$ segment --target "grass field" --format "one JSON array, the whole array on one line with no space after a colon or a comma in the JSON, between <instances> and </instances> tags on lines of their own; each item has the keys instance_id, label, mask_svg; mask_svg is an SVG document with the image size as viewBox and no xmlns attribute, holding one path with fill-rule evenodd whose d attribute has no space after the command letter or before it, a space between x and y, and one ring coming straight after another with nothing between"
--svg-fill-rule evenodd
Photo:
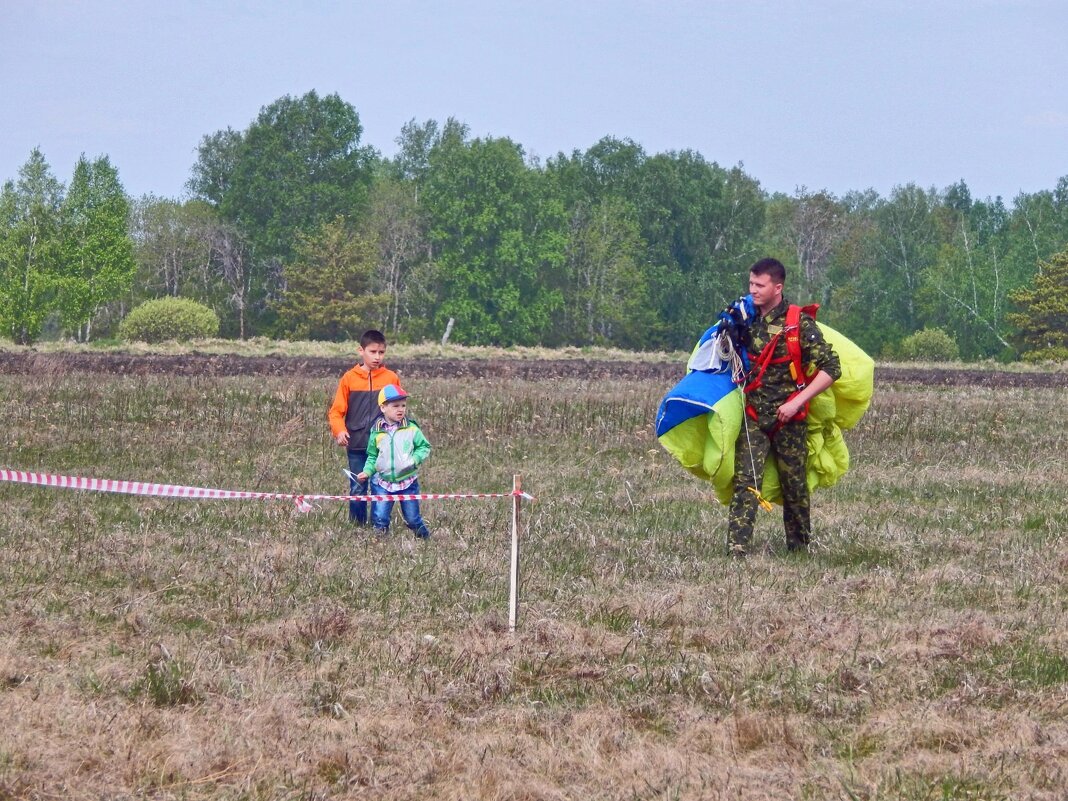
<instances>
[{"instance_id":1,"label":"grass field","mask_svg":"<svg viewBox=\"0 0 1068 801\"><path fill-rule=\"evenodd\" d=\"M245 340L223 339L208 339L183 342L169 341L151 344L135 341L109 340L78 343L66 340L38 342L31 346L20 346L0 337L0 353L123 353L139 355L220 354L254 357L275 356L336 358L353 359L359 343L354 341L335 342L300 340L292 341L255 337ZM635 358L635 352L595 346L550 348L517 346L506 347L457 345L424 341L419 343L394 343L389 346L389 360L428 358L474 360L512 359L525 360L566 359L630 360ZM670 359L684 363L689 353L678 351L673 353L660 352L645 354L645 358Z\"/></svg>"},{"instance_id":2,"label":"grass field","mask_svg":"<svg viewBox=\"0 0 1068 801\"><path fill-rule=\"evenodd\" d=\"M521 630L507 634L508 501L424 502L434 540L417 544L405 533L380 542L349 526L339 503L304 516L287 503L161 500L12 486L0 487L0 798L374 799L1064 799L1068 793L1068 509L1065 390L940 390L880 384L871 411L849 438L854 467L838 486L813 496L818 547L809 558L785 555L778 513L760 519L755 556L740 564L724 557L725 510L661 451L650 429L662 385L574 379L535 383L508 380L408 381L414 408L436 449L421 478L427 492L509 490L515 472L539 501L527 507ZM240 489L340 493L344 454L327 438L324 417L331 379L122 377L56 374L0 377L0 465L22 469Z\"/></svg>"}]
</instances>

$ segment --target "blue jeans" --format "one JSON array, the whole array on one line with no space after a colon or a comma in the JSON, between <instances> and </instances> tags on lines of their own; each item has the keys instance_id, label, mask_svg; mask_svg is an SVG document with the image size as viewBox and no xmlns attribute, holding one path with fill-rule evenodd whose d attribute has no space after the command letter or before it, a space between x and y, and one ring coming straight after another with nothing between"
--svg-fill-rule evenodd
<instances>
[{"instance_id":1,"label":"blue jeans","mask_svg":"<svg viewBox=\"0 0 1068 801\"><path fill-rule=\"evenodd\" d=\"M421 517L418 500L399 500L401 513L407 527L413 531L416 536L424 539L429 538L430 532ZM395 501L373 501L371 512L373 526L377 529L388 529ZM371 481L371 494L380 495L395 495L420 494L418 479L405 490L395 492L385 489L372 476Z\"/></svg>"},{"instance_id":2,"label":"blue jeans","mask_svg":"<svg viewBox=\"0 0 1068 801\"><path fill-rule=\"evenodd\" d=\"M349 501L349 521L363 525L367 523L368 515L367 502L361 501ZM354 476L362 472L367 456L367 450L347 450L349 470ZM349 495L367 495L368 481L359 482L350 476L349 481Z\"/></svg>"}]
</instances>

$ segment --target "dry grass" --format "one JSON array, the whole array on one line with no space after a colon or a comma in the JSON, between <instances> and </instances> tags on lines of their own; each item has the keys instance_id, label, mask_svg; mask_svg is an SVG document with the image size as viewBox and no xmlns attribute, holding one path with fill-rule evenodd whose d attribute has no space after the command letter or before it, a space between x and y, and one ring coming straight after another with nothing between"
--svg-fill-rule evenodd
<instances>
[{"instance_id":1,"label":"dry grass","mask_svg":"<svg viewBox=\"0 0 1068 801\"><path fill-rule=\"evenodd\" d=\"M426 545L398 535L382 543L350 528L340 507L302 516L286 504L168 501L0 486L5 512L0 543L0 798L321 799L333 798L550 799L1062 799L1068 786L1067 509L1063 496L1068 447L1062 391L945 391L884 387L851 442L855 468L839 486L814 498L819 549L809 558L787 557L776 517L763 518L756 534L763 550L741 565L724 557L725 512L661 453L649 427L661 387L575 379L539 384L497 380L410 382L415 409L437 450L422 477L426 490L507 490L516 471L540 501L527 508L522 631L506 633L508 502L426 502L423 511L436 536ZM340 491L342 456L325 435L324 408L333 387L300 379L130 378L51 375L0 378L2 464L26 469L237 488L313 492Z\"/></svg>"},{"instance_id":2,"label":"dry grass","mask_svg":"<svg viewBox=\"0 0 1068 801\"><path fill-rule=\"evenodd\" d=\"M357 342L291 341L256 336L247 340L213 339L152 344L114 340L97 341L83 344L65 340L39 342L31 346L19 346L8 340L0 339L0 352L87 353L111 353L176 355L197 353L208 354L233 354L253 357L270 356L312 357L354 359ZM389 350L390 359L413 359L417 358L479 360L503 359L532 360L591 360L630 361L636 359L684 363L690 354L679 351L671 353L653 352L640 353L612 348L593 346L556 348L516 346L505 347L460 345L451 343L443 346L438 342L424 341L417 343L390 343Z\"/></svg>"}]
</instances>

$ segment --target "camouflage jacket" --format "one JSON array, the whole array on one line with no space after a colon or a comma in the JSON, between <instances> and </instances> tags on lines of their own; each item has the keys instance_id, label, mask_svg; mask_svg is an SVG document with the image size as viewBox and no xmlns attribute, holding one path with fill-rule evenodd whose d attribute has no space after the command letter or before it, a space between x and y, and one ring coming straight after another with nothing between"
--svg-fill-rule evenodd
<instances>
[{"instance_id":1,"label":"camouflage jacket","mask_svg":"<svg viewBox=\"0 0 1068 801\"><path fill-rule=\"evenodd\" d=\"M748 392L747 401L757 412L759 426L766 431L775 426L777 410L798 387L791 376L789 361L779 364L769 365L763 376L761 386ZM814 319L806 314L802 314L800 320L800 338L802 363L811 376L821 369L836 381L841 375L840 361L830 344L826 342ZM757 316L749 327L746 345L751 362L757 358L765 346L775 335L783 330L789 301L784 298L781 303L765 316ZM785 358L788 354L785 337L780 337L772 358ZM748 380L756 377L755 369ZM811 370L811 365L815 365L816 370Z\"/></svg>"}]
</instances>

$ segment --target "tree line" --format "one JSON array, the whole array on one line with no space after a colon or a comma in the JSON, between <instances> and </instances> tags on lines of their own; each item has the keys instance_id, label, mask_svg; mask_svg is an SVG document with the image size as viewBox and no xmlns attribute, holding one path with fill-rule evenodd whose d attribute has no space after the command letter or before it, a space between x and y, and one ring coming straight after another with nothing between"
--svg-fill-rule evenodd
<instances>
[{"instance_id":1,"label":"tree line","mask_svg":"<svg viewBox=\"0 0 1068 801\"><path fill-rule=\"evenodd\" d=\"M1001 198L974 199L964 181L941 190L904 183L884 197L872 190L835 194L800 188L790 195L768 192L740 166L724 167L692 150L649 154L633 140L607 136L586 150L535 160L509 138L474 137L460 120L408 122L397 136L397 155L387 159L361 141L363 131L357 110L339 96L313 93L273 101L242 132L228 128L202 137L183 198L127 198L108 158L80 159L68 187L59 182L37 149L0 194L0 333L24 344L43 336L110 336L127 311L149 298L191 297L219 313L225 336L350 339L374 325L401 342L450 336L463 344L687 348L729 302L745 291L748 265L764 255L779 257L789 268L788 298L822 303L820 317L873 354L892 356L903 340L926 329L942 329L966 359L1009 358L1028 348L1033 306L1047 295L1034 289L1068 245L1068 175L1048 191L1019 194L1008 207Z\"/></svg>"}]
</instances>

